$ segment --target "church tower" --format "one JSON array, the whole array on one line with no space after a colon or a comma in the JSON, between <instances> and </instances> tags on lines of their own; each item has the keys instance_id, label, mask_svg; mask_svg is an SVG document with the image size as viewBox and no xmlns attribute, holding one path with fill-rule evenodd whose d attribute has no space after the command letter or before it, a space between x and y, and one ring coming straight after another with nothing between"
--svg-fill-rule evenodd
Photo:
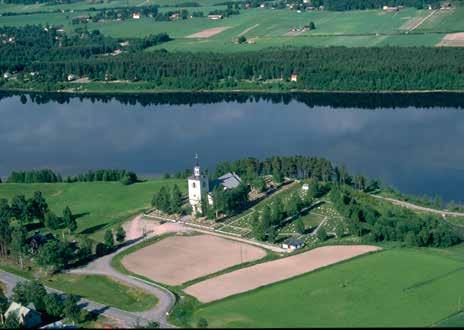
<instances>
[{"instance_id":1,"label":"church tower","mask_svg":"<svg viewBox=\"0 0 464 330\"><path fill-rule=\"evenodd\" d=\"M201 205L203 199L207 199L207 195L209 191L209 181L206 175L202 174L200 166L198 160L198 154L195 157L195 164L194 168L193 175L188 178L189 203L192 206L193 214L194 215L198 213L203 215L203 211Z\"/></svg>"}]
</instances>

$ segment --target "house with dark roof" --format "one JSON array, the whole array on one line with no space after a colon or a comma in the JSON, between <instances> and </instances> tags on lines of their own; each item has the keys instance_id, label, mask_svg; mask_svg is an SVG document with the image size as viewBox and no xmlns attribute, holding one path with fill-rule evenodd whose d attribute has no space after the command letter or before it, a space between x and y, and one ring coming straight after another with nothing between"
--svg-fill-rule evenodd
<instances>
[{"instance_id":1,"label":"house with dark roof","mask_svg":"<svg viewBox=\"0 0 464 330\"><path fill-rule=\"evenodd\" d=\"M5 319L11 314L16 315L20 324L24 328L35 328L42 323L41 314L35 310L35 308L32 303L26 307L22 305L15 302L12 302L7 310L4 315Z\"/></svg>"},{"instance_id":2,"label":"house with dark roof","mask_svg":"<svg viewBox=\"0 0 464 330\"><path fill-rule=\"evenodd\" d=\"M26 241L29 247L29 250L31 254L35 254L41 246L51 240L55 240L56 238L50 233L45 234L45 235L37 231L33 236L29 237Z\"/></svg>"}]
</instances>

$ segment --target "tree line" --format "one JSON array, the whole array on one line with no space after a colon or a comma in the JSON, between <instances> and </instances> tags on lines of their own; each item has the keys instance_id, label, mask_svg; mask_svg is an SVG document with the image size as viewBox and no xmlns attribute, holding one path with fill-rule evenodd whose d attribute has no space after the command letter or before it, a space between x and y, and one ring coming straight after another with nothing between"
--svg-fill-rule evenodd
<instances>
[{"instance_id":1,"label":"tree line","mask_svg":"<svg viewBox=\"0 0 464 330\"><path fill-rule=\"evenodd\" d=\"M304 47L300 48L275 48L243 53L226 54L203 52L194 53L182 52L170 53L164 50L149 52L139 52L104 58L79 58L51 61L43 60L25 61L20 65L24 71L41 73L31 80L55 84L64 81L68 74L75 74L102 82L108 74L112 79L150 82L153 88L204 90L239 88L243 80L251 80L254 87L266 89L273 84L260 84L264 80L278 80L277 84L281 89L292 88L311 90L352 91L407 90L460 90L464 88L464 77L460 71L464 56L464 49L457 48L407 47L353 48L338 47L318 48ZM1 59L0 67L8 68L18 61L7 62ZM291 73L297 73L297 82L289 82Z\"/></svg>"},{"instance_id":2,"label":"tree line","mask_svg":"<svg viewBox=\"0 0 464 330\"><path fill-rule=\"evenodd\" d=\"M13 171L8 177L6 183L50 183L65 182L69 183L76 182L88 182L103 181L107 182L114 181L119 181L125 185L136 183L138 180L137 174L131 171L115 169L106 169L90 170L84 173L79 174L75 176L68 176L64 181L60 174L50 169L40 169L42 170L20 171Z\"/></svg>"},{"instance_id":3,"label":"tree line","mask_svg":"<svg viewBox=\"0 0 464 330\"><path fill-rule=\"evenodd\" d=\"M117 243L124 242L126 235L125 230L120 226L114 229L106 229L104 236L104 241L95 244L87 238L76 236L79 240L70 242L65 238L76 233L78 228L77 221L78 215L74 215L68 206L64 208L62 216L58 216L51 210L41 192L35 192L32 197L27 199L22 195L15 196L9 201L5 198L0 199L0 257L12 259L21 264L25 258L32 260L39 266L52 273L63 270L72 264L80 263L88 259L95 254L100 256L113 251ZM37 228L44 227L50 231L55 232L61 229L64 239L60 240L52 234L45 235L38 232L32 235L26 230L29 226Z\"/></svg>"},{"instance_id":4,"label":"tree line","mask_svg":"<svg viewBox=\"0 0 464 330\"><path fill-rule=\"evenodd\" d=\"M154 194L151 203L152 206L161 211L168 214L179 214L183 212L182 207L182 195L179 188L175 183L171 188L164 186L161 187L159 191Z\"/></svg>"}]
</instances>

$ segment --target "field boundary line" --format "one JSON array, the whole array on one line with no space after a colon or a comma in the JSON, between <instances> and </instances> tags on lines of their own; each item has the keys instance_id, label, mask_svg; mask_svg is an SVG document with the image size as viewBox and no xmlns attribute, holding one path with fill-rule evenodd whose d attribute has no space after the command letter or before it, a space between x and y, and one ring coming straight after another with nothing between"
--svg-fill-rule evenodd
<instances>
[{"instance_id":1,"label":"field boundary line","mask_svg":"<svg viewBox=\"0 0 464 330\"><path fill-rule=\"evenodd\" d=\"M435 277L427 280L425 281L419 282L409 287L403 289L404 293L405 292L424 286L425 286L436 281L443 279L449 276L462 271L464 270L464 267L459 267L461 268L458 268L448 272Z\"/></svg>"}]
</instances>

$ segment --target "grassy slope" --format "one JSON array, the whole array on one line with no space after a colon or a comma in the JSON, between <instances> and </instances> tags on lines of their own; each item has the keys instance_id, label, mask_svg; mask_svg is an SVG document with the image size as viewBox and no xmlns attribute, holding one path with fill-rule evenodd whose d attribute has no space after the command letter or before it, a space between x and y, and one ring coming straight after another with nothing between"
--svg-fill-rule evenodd
<instances>
[{"instance_id":1,"label":"grassy slope","mask_svg":"<svg viewBox=\"0 0 464 330\"><path fill-rule=\"evenodd\" d=\"M456 311L459 293L463 292L462 271L445 275L454 270L464 267L464 260L454 257L462 254L463 246L448 251L401 249L395 249L357 259L264 288L206 305L197 311L195 318L206 317L211 327L282 327L286 326L299 327L309 327L404 326L428 326L445 318Z\"/></svg>"},{"instance_id":2,"label":"grassy slope","mask_svg":"<svg viewBox=\"0 0 464 330\"><path fill-rule=\"evenodd\" d=\"M158 300L155 296L149 294L137 288L124 285L105 276L97 275L76 275L64 274L58 275L48 278L43 281L45 285L50 286L63 291L96 301L128 311L143 311L155 306Z\"/></svg>"},{"instance_id":3,"label":"grassy slope","mask_svg":"<svg viewBox=\"0 0 464 330\"><path fill-rule=\"evenodd\" d=\"M154 192L164 185L178 184L182 191L186 191L186 180L171 179L165 180L152 180L128 186L125 186L118 182L96 182L44 184L0 184L0 198L6 198L11 199L14 195L25 194L27 198L37 191L41 191L48 202L51 210L60 215L67 204L74 214L85 214L77 219L78 227L78 233L88 234L95 239L102 239L104 228L109 228L148 207Z\"/></svg>"},{"instance_id":4,"label":"grassy slope","mask_svg":"<svg viewBox=\"0 0 464 330\"><path fill-rule=\"evenodd\" d=\"M52 276L40 277L36 278L46 286L57 289L69 294L73 294L90 299L90 300L125 310L132 311L141 311L146 310L154 306L158 301L156 297L136 288L125 285L105 276L97 275L83 275L60 274ZM35 270L20 270L18 266L10 261L0 260L0 269L17 275L30 280L35 279L37 274Z\"/></svg>"}]
</instances>

